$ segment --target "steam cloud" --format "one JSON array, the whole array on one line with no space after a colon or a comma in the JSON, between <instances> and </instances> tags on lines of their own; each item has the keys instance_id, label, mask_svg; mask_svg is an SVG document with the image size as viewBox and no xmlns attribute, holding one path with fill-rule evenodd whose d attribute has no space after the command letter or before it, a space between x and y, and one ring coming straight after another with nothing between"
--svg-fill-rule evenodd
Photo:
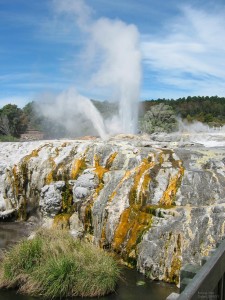
<instances>
[{"instance_id":1,"label":"steam cloud","mask_svg":"<svg viewBox=\"0 0 225 300\"><path fill-rule=\"evenodd\" d=\"M139 34L137 28L133 25L129 25L119 20L112 20L105 18L101 18L93 21L91 8L82 0L63 0L53 0L55 10L58 15L65 15L71 17L83 33L89 37L87 45L86 54L88 55L87 59L95 60L95 71L91 77L91 84L95 87L110 90L112 97L119 102L119 116L113 116L112 120L106 120L106 127L99 113L88 99L81 96L71 88L54 99L54 103L46 103L41 105L43 113L47 116L56 120L63 120L63 124L71 130L73 126L79 127L78 120L85 118L89 118L100 136L106 138L105 127L108 134L122 133L135 133L137 128L138 106L139 95L141 76L141 56L139 48ZM72 116L76 115L76 123ZM52 105L55 105L53 110Z\"/></svg>"},{"instance_id":2,"label":"steam cloud","mask_svg":"<svg viewBox=\"0 0 225 300\"><path fill-rule=\"evenodd\" d=\"M225 133L225 126L215 127L210 127L210 126L198 121L195 121L191 123L184 121L180 118L178 119L179 131L179 132L194 133L217 133L222 132L220 133Z\"/></svg>"},{"instance_id":3,"label":"steam cloud","mask_svg":"<svg viewBox=\"0 0 225 300\"><path fill-rule=\"evenodd\" d=\"M48 95L42 97L42 102L39 108L42 114L46 117L50 117L54 121L63 126L67 129L67 132L73 135L81 135L79 134L84 133L88 126L89 133L95 134L99 134L101 138L106 139L106 133L104 129L104 123L101 115L90 100L87 98L78 94L74 88L71 88L66 91L56 96L56 97Z\"/></svg>"},{"instance_id":4,"label":"steam cloud","mask_svg":"<svg viewBox=\"0 0 225 300\"><path fill-rule=\"evenodd\" d=\"M178 120L179 128L179 132L174 133L174 135L177 135L180 140L181 144L185 141L187 142L187 141L195 143L204 145L206 147L210 147L225 146L224 136L225 130L225 126L215 127L211 127L198 121L197 121L190 123L184 121L179 118Z\"/></svg>"}]
</instances>

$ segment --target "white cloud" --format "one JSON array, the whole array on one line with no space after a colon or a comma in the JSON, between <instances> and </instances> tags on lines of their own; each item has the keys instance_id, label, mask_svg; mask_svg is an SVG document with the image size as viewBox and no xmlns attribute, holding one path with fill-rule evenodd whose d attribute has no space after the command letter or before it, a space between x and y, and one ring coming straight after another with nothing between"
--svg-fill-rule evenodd
<instances>
[{"instance_id":1,"label":"white cloud","mask_svg":"<svg viewBox=\"0 0 225 300\"><path fill-rule=\"evenodd\" d=\"M148 66L149 70L153 70L159 73L158 81L163 84L167 84L178 89L183 89L188 90L192 93L197 94L206 94L210 95L215 94L225 94L225 87L222 83L225 79L225 15L223 10L217 13L213 12L200 11L186 6L181 9L181 15L173 20L171 24L168 24L169 29L169 34L160 37L150 36L143 36L142 43L142 50L145 64Z\"/></svg>"}]
</instances>

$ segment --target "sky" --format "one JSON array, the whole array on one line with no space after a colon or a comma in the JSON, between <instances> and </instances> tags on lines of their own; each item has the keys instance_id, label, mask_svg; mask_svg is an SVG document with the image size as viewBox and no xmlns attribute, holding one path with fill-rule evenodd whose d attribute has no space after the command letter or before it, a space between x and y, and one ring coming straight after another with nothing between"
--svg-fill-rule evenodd
<instances>
[{"instance_id":1,"label":"sky","mask_svg":"<svg viewBox=\"0 0 225 300\"><path fill-rule=\"evenodd\" d=\"M37 0L0 0L0 108L9 103L16 104L20 107L31 101L41 99L42 95L49 93L59 93L71 87L75 87L78 92L87 97L104 101L110 99L112 91L103 85L96 84L97 72L101 68L106 54L95 49L96 44L88 26L94 27L99 20L107 20L113 24L124 24L135 32L135 40L141 56L141 65L140 100L163 98L176 99L180 97L195 96L225 96L225 0L219 0L132 0ZM105 34L104 39L105 47L111 45L120 52L120 45L124 45L119 31L115 31L116 35L113 39ZM129 78L129 66L126 74ZM97 30L104 32L104 27ZM71 11L76 7L76 12Z\"/></svg>"}]
</instances>

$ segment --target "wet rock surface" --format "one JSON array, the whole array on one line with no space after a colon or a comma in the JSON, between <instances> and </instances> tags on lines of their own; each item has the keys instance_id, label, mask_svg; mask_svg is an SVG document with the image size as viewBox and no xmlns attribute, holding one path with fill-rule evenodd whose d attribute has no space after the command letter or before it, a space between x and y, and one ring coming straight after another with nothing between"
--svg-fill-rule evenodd
<instances>
[{"instance_id":1,"label":"wet rock surface","mask_svg":"<svg viewBox=\"0 0 225 300\"><path fill-rule=\"evenodd\" d=\"M83 237L102 247L115 252L128 264L134 266L151 278L177 283L181 266L187 263L198 263L202 256L206 255L224 235L225 223L225 146L225 136L221 134L214 138L212 134L204 139L194 135L178 135L130 136L114 137L107 141L95 140L47 141L28 143L7 143L6 147L0 144L1 163L0 168L0 218L13 212L17 219L26 219L38 213L48 226L57 226L69 228L75 237Z\"/></svg>"}]
</instances>

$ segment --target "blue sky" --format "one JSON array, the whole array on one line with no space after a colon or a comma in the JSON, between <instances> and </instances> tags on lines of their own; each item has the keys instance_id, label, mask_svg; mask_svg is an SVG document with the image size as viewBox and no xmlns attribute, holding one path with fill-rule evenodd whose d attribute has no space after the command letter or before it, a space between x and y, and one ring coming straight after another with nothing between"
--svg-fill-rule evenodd
<instances>
[{"instance_id":1,"label":"blue sky","mask_svg":"<svg viewBox=\"0 0 225 300\"><path fill-rule=\"evenodd\" d=\"M86 0L85 3L92 20L103 18L120 20L127 24L134 24L139 32L139 44L142 60L142 79L140 91L140 99L175 98L191 95L212 95L225 96L225 0L208 1L198 0L156 0L115 0L111 1L103 0ZM81 30L73 16L68 13L59 13L58 8L60 1L66 3L69 9L72 3L81 0L0 0L0 108L7 103L14 103L22 107L28 102L36 99L40 99L42 94L48 92L58 93L72 86L76 87L79 93L92 98L103 100L110 98L109 91L90 84L91 76L101 63L102 56L93 57L88 48L90 36Z\"/></svg>"}]
</instances>

